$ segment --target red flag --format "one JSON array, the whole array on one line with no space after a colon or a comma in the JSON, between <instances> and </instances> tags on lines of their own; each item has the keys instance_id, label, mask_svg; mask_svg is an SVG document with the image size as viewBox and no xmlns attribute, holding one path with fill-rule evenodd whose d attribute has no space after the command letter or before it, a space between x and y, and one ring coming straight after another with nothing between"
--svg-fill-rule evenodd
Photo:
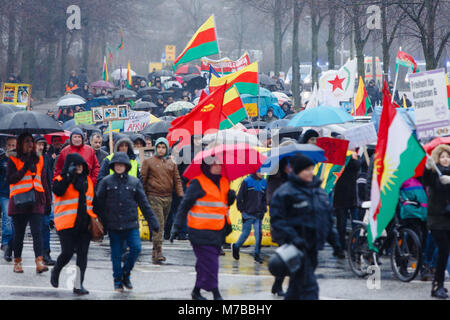
<instances>
[{"instance_id":1,"label":"red flag","mask_svg":"<svg viewBox=\"0 0 450 320\"><path fill-rule=\"evenodd\" d=\"M202 99L191 111L191 112L172 121L167 137L170 147L176 142L181 139L180 143L178 146L179 148L190 144L190 136L203 134L208 130L210 134L214 130L218 130L219 128L222 112L223 98L225 93L226 83L213 91L206 97Z\"/></svg>"},{"instance_id":2,"label":"red flag","mask_svg":"<svg viewBox=\"0 0 450 320\"><path fill-rule=\"evenodd\" d=\"M325 137L319 137L317 141L316 145L324 150L327 161L323 161L326 163L330 163L340 165L345 165L346 157L349 141L341 139Z\"/></svg>"}]
</instances>

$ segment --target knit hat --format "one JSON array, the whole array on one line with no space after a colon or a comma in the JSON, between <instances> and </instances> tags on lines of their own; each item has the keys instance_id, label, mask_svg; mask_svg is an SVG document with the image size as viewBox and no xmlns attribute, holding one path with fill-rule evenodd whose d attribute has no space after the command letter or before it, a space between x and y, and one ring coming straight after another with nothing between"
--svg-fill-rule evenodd
<instances>
[{"instance_id":1,"label":"knit hat","mask_svg":"<svg viewBox=\"0 0 450 320\"><path fill-rule=\"evenodd\" d=\"M306 131L303 136L302 143L307 143L310 138L315 137L319 137L319 135L315 130L311 129L310 129Z\"/></svg>"},{"instance_id":2,"label":"knit hat","mask_svg":"<svg viewBox=\"0 0 450 320\"><path fill-rule=\"evenodd\" d=\"M311 166L315 165L314 161L312 160L308 157L300 153L298 153L291 157L290 162L290 164L295 174L297 174L303 170Z\"/></svg>"}]
</instances>

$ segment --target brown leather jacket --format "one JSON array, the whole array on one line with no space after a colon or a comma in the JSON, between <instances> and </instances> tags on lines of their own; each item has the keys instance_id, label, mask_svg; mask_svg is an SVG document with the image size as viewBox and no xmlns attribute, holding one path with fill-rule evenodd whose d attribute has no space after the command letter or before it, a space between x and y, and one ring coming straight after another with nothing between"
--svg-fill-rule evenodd
<instances>
[{"instance_id":1,"label":"brown leather jacket","mask_svg":"<svg viewBox=\"0 0 450 320\"><path fill-rule=\"evenodd\" d=\"M141 167L141 172L142 180L146 194L163 197L167 197L172 196L172 194L174 187L178 196L183 197L184 195L180 177L176 163L171 158L161 158L157 156L152 156L152 157L144 160Z\"/></svg>"}]
</instances>

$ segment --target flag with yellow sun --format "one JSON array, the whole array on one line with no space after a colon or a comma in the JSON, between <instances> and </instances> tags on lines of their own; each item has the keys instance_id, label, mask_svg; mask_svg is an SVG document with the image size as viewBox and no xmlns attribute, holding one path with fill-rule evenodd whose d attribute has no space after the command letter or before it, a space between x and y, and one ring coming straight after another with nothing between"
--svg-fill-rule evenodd
<instances>
[{"instance_id":1,"label":"flag with yellow sun","mask_svg":"<svg viewBox=\"0 0 450 320\"><path fill-rule=\"evenodd\" d=\"M372 245L374 241L378 238L394 216L398 200L401 185L408 179L414 176L419 164L425 156L425 151L415 137L407 124L391 103L391 98L385 81L383 92L383 110L381 116L379 128L377 145L375 151L374 167L371 190L371 206L369 214L369 222L368 235L369 247L375 249Z\"/></svg>"}]
</instances>

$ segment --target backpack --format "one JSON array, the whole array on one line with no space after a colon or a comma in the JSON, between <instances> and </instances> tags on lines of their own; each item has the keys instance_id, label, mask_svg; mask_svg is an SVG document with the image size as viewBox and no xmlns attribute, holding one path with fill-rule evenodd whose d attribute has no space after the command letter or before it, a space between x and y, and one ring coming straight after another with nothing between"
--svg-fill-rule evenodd
<instances>
[{"instance_id":1,"label":"backpack","mask_svg":"<svg viewBox=\"0 0 450 320\"><path fill-rule=\"evenodd\" d=\"M427 195L423 186L418 180L414 178L410 178L404 182L400 190L400 219L419 219L423 221L427 221L427 204L428 200Z\"/></svg>"}]
</instances>

